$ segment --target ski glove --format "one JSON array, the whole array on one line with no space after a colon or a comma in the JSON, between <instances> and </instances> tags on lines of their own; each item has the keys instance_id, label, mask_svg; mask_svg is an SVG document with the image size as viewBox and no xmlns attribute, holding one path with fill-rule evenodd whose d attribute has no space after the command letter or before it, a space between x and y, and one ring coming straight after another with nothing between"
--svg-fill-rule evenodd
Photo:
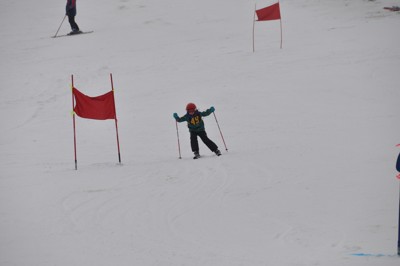
<instances>
[{"instance_id":1,"label":"ski glove","mask_svg":"<svg viewBox=\"0 0 400 266\"><path fill-rule=\"evenodd\" d=\"M212 105L212 107L210 107L210 111L213 112L215 111L215 109Z\"/></svg>"},{"instance_id":2,"label":"ski glove","mask_svg":"<svg viewBox=\"0 0 400 266\"><path fill-rule=\"evenodd\" d=\"M176 120L180 118L179 117L177 113L174 113L173 116Z\"/></svg>"}]
</instances>

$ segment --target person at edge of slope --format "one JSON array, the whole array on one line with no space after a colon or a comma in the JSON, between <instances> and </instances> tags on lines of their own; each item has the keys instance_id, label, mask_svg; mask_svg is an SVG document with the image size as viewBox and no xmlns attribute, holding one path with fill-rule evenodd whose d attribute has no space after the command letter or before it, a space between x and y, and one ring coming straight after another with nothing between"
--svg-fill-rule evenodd
<instances>
[{"instance_id":1,"label":"person at edge of slope","mask_svg":"<svg viewBox=\"0 0 400 266\"><path fill-rule=\"evenodd\" d=\"M70 33L71 34L76 34L81 33L79 27L75 21L75 17L77 13L76 8L76 0L67 0L66 9L66 14L68 17L70 25L72 30Z\"/></svg>"},{"instance_id":2,"label":"person at edge of slope","mask_svg":"<svg viewBox=\"0 0 400 266\"><path fill-rule=\"evenodd\" d=\"M194 159L198 159L200 156L199 151L198 136L208 148L218 156L222 154L219 150L218 147L213 141L209 139L205 130L204 122L202 118L209 115L215 111L215 107L211 107L203 112L199 111L194 103L188 103L186 107L187 112L183 117L179 117L177 113L174 113L173 116L177 122L187 122L190 134L191 148L194 153Z\"/></svg>"}]
</instances>

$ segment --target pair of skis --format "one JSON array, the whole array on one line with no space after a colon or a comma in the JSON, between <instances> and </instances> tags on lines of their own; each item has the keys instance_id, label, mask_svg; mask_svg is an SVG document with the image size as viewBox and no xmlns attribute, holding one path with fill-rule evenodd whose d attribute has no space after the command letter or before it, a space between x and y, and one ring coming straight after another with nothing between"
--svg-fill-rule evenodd
<instances>
[{"instance_id":1,"label":"pair of skis","mask_svg":"<svg viewBox=\"0 0 400 266\"><path fill-rule=\"evenodd\" d=\"M193 159L197 159L201 158L201 155L197 153L196 155L195 153L195 157L194 155ZM222 155L220 151L218 150L216 152L215 150L215 154L218 156L221 156Z\"/></svg>"},{"instance_id":2,"label":"pair of skis","mask_svg":"<svg viewBox=\"0 0 400 266\"><path fill-rule=\"evenodd\" d=\"M64 37L68 36L72 36L91 33L94 31L80 31L80 30L75 32L67 33L69 34L58 35L58 33L65 20L67 16L68 15L64 15L63 19L54 36L51 37L53 38Z\"/></svg>"},{"instance_id":3,"label":"pair of skis","mask_svg":"<svg viewBox=\"0 0 400 266\"><path fill-rule=\"evenodd\" d=\"M79 31L75 33L73 32L67 34L59 35L52 36L52 38L56 38L69 36L73 36L92 33L95 31L91 30L93 31Z\"/></svg>"}]
</instances>

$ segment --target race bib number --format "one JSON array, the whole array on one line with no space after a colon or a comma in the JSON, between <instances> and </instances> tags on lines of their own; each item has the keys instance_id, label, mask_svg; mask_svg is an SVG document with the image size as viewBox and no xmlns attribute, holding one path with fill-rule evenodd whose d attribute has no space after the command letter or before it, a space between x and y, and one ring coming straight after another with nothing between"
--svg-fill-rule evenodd
<instances>
[{"instance_id":1,"label":"race bib number","mask_svg":"<svg viewBox=\"0 0 400 266\"><path fill-rule=\"evenodd\" d=\"M196 116L194 117L190 120L190 122L193 126L194 124L194 126L199 124L200 122L200 116Z\"/></svg>"}]
</instances>

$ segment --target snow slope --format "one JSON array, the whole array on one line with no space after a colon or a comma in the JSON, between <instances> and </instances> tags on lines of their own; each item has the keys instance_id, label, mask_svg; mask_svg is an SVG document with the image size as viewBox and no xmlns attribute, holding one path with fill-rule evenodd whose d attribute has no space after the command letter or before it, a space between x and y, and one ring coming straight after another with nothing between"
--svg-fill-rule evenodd
<instances>
[{"instance_id":1,"label":"snow slope","mask_svg":"<svg viewBox=\"0 0 400 266\"><path fill-rule=\"evenodd\" d=\"M254 2L234 0L210 1L79 0L77 21L82 30L94 30L94 34L52 39L63 16L65 1L58 0L28 1L0 1L0 19L2 23L0 87L0 121L0 266L139 265L205 265L209 266L314 265L398 265L400 259L396 256L399 184L395 177L399 123L398 100L400 96L397 77L400 66L400 13L383 10L384 6L400 5L396 0L282 0L283 49L279 49L279 21L255 23L256 53L252 53L252 30ZM110 91L109 73L114 79L123 166L118 164L114 122L77 119L78 171L74 171L70 78L73 73L76 87L86 94L94 96ZM186 102L194 102L203 110L213 105L229 150L225 151L214 117L205 118L207 132L224 152L218 158L201 145L202 160L192 160L188 133L185 124L178 124L183 159L179 161L175 124L171 113L183 115ZM382 254L386 256L354 256L355 253ZM257 7L267 6L274 1L258 1ZM60 33L67 33L70 29L65 21Z\"/></svg>"}]
</instances>

